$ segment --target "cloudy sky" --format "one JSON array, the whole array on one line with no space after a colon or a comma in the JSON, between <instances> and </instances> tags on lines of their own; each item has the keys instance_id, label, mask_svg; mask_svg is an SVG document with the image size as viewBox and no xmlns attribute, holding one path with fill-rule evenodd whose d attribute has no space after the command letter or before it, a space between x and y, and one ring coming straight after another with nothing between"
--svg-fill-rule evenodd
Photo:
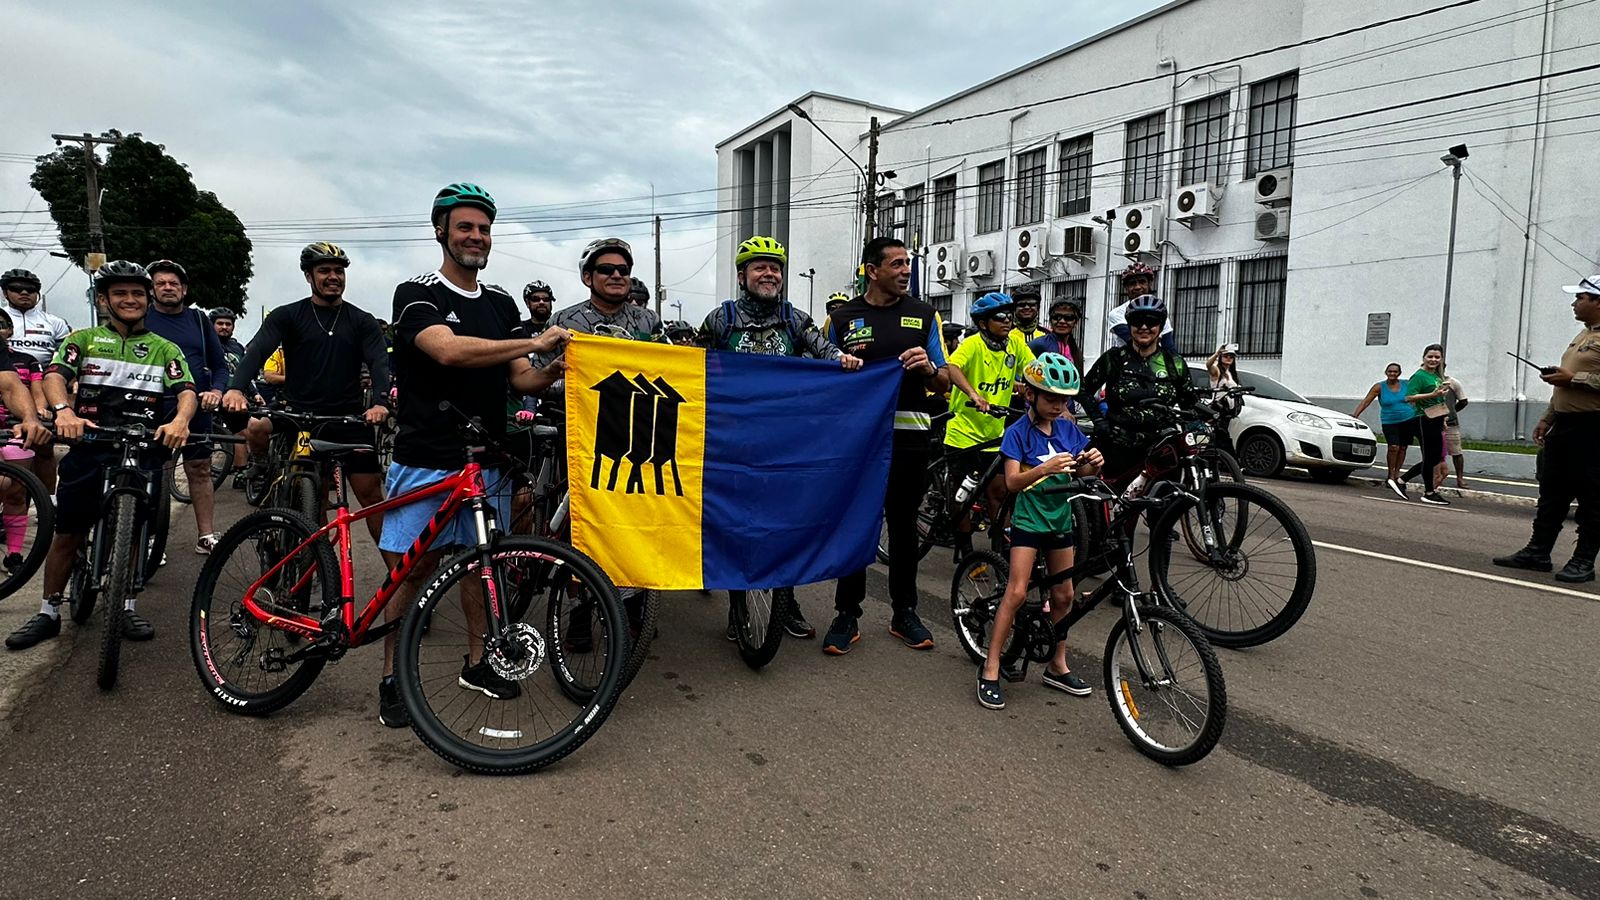
<instances>
[{"instance_id":1,"label":"cloudy sky","mask_svg":"<svg viewBox=\"0 0 1600 900\"><path fill-rule=\"evenodd\" d=\"M259 310L305 296L297 250L312 239L339 241L354 257L348 297L386 317L394 283L438 265L426 214L433 191L454 179L477 180L498 198L503 213L486 279L514 289L535 278L553 284L561 307L582 298L574 261L584 242L606 233L633 241L647 282L653 264L648 227L653 186L659 210L677 215L663 234L663 282L696 321L713 304L715 229L711 213L717 204L714 144L810 89L914 109L1160 5L1159 0L1068 0L1030 6L1027 16L996 16L969 4L767 3L677 2L594 4L553 0L460 6L409 0L253 4L191 1L124 3L13 4L7 9L0 168L0 269L25 264L54 286L52 310L82 325L84 276L41 249L55 240L41 201L27 184L32 156L52 150L51 132L138 131L189 166L199 188L212 190L245 221L256 249L245 332L253 332Z\"/></svg>"}]
</instances>

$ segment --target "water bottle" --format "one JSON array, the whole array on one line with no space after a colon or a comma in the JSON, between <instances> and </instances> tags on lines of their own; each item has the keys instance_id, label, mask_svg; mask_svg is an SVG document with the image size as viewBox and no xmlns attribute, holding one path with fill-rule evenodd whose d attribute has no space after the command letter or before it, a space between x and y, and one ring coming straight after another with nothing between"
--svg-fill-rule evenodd
<instances>
[{"instance_id":1,"label":"water bottle","mask_svg":"<svg viewBox=\"0 0 1600 900\"><path fill-rule=\"evenodd\" d=\"M970 472L962 481L956 493L954 506L958 509L963 508L978 486L978 476Z\"/></svg>"},{"instance_id":2,"label":"water bottle","mask_svg":"<svg viewBox=\"0 0 1600 900\"><path fill-rule=\"evenodd\" d=\"M1129 498L1135 498L1142 497L1145 492L1147 484L1147 479L1145 473L1141 471L1139 475L1129 483L1125 491L1125 496Z\"/></svg>"}]
</instances>

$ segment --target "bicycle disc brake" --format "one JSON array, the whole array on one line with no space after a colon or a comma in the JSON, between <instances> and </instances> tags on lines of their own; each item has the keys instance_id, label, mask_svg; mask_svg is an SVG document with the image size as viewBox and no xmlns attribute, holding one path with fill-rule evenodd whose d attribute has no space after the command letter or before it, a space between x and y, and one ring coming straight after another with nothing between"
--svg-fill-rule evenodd
<instances>
[{"instance_id":1,"label":"bicycle disc brake","mask_svg":"<svg viewBox=\"0 0 1600 900\"><path fill-rule=\"evenodd\" d=\"M525 622L516 622L506 627L500 638L500 644L486 655L494 672L503 678L513 681L523 680L534 674L543 664L547 655L546 640L535 627Z\"/></svg>"}]
</instances>

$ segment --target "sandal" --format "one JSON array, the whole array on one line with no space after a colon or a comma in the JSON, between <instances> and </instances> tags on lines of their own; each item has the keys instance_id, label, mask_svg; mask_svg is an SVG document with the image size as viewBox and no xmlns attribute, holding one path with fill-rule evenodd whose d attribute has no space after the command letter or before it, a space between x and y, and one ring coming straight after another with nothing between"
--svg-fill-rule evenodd
<instances>
[{"instance_id":1,"label":"sandal","mask_svg":"<svg viewBox=\"0 0 1600 900\"><path fill-rule=\"evenodd\" d=\"M200 536L197 541L194 550L197 555L208 555L212 553L220 541L221 533L211 533Z\"/></svg>"},{"instance_id":2,"label":"sandal","mask_svg":"<svg viewBox=\"0 0 1600 900\"><path fill-rule=\"evenodd\" d=\"M999 681L980 678L978 682L977 694L979 703L986 708L996 710L1005 709L1005 702Z\"/></svg>"}]
</instances>

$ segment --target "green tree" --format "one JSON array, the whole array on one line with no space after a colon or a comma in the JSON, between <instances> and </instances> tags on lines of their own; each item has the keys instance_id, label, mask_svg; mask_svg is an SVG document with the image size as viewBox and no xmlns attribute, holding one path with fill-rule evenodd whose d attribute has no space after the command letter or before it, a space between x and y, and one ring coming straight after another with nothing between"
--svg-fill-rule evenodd
<instances>
[{"instance_id":1,"label":"green tree","mask_svg":"<svg viewBox=\"0 0 1600 900\"><path fill-rule=\"evenodd\" d=\"M107 258L128 259L142 264L165 257L183 264L190 280L189 299L203 308L226 307L242 313L246 304L245 287L252 274L251 243L240 220L213 193L197 189L186 167L165 152L164 146L146 141L137 133L124 136L114 130L106 133L122 140L111 146L98 172ZM46 202L59 231L61 245L81 267L89 248L83 147L69 144L39 158L30 183Z\"/></svg>"}]
</instances>

